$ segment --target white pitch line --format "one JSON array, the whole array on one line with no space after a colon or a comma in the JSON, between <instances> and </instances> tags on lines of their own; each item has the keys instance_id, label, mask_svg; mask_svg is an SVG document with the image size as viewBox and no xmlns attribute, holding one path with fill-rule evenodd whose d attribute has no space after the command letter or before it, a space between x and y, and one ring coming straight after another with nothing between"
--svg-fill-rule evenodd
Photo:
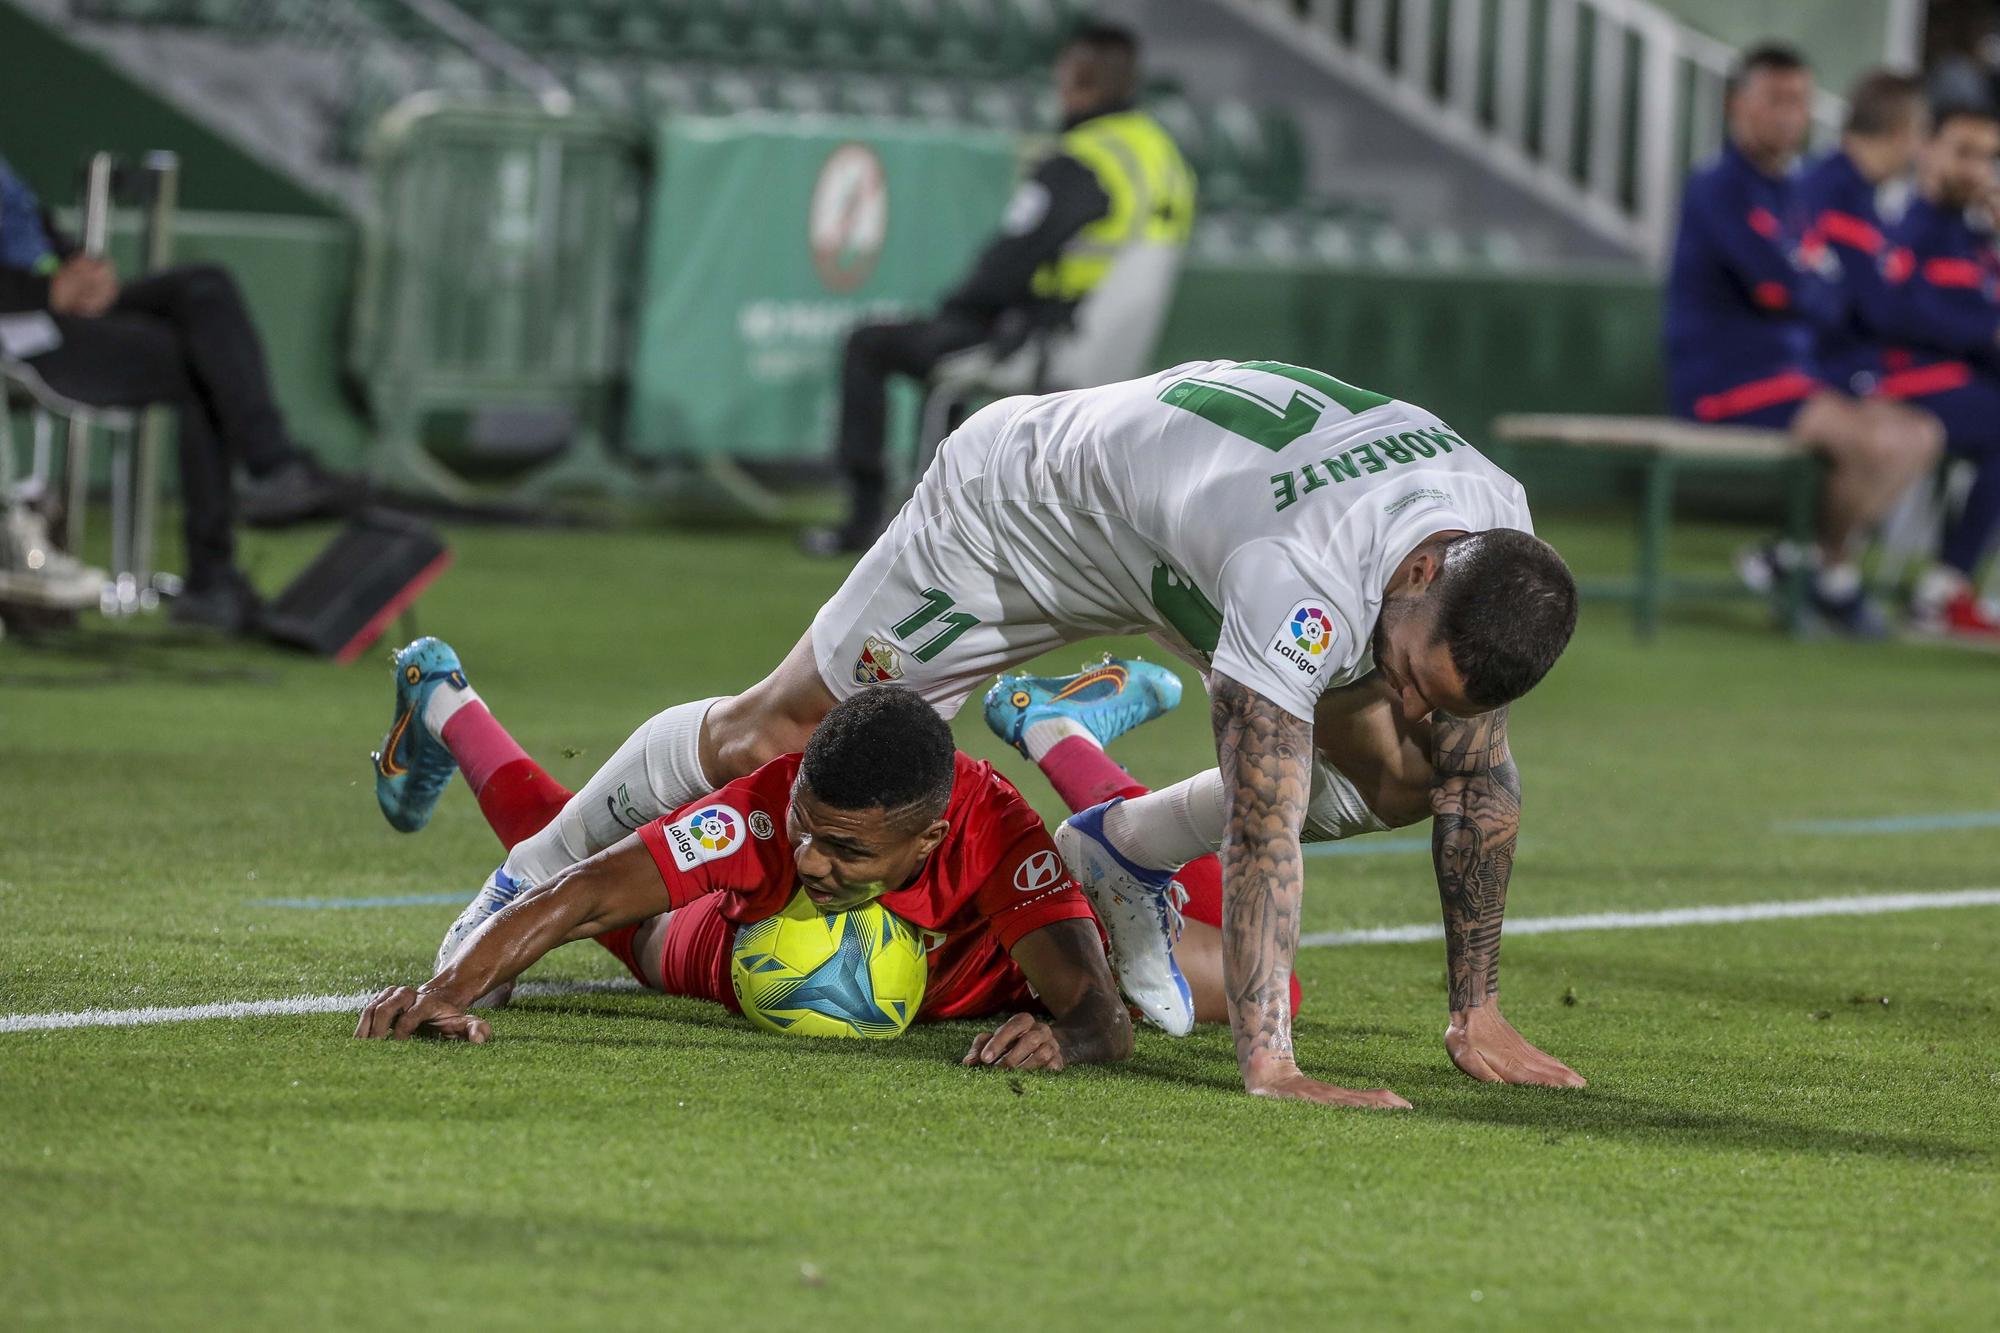
<instances>
[{"instance_id":1,"label":"white pitch line","mask_svg":"<svg viewBox=\"0 0 2000 1333\"><path fill-rule=\"evenodd\" d=\"M1640 913L1614 912L1518 919L1505 923L1507 936L1728 924L2000 905L2000 889L1983 889L1885 894L1682 908ZM373 993L357 993L116 1010L102 1009L36 1014L0 1015L0 1033L172 1023L206 1019L282 1016L360 1011ZM1301 937L1301 947L1332 947L1429 941L1443 938L1441 925L1421 924L1312 933ZM523 998L639 990L631 980L523 983L516 993Z\"/></svg>"},{"instance_id":2,"label":"white pitch line","mask_svg":"<svg viewBox=\"0 0 2000 1333\"><path fill-rule=\"evenodd\" d=\"M264 1000L224 1002L184 1006L159 1006L119 1010L101 1009L35 1014L0 1015L0 1033L95 1027L113 1027L185 1022L207 1019L283 1016L361 1011L376 992L340 995L310 995ZM629 980L522 983L515 995L525 998L559 995L639 990L637 983Z\"/></svg>"},{"instance_id":3,"label":"white pitch line","mask_svg":"<svg viewBox=\"0 0 2000 1333\"><path fill-rule=\"evenodd\" d=\"M1668 909L1651 912L1609 912L1509 920L1504 925L1505 936L1711 925L1836 916L1856 916L1948 908L2000 906L2000 889L1973 889L1967 890L1869 895ZM1337 947L1366 944L1419 942L1444 938L1442 925L1428 924L1321 932L1301 936L1300 947Z\"/></svg>"}]
</instances>

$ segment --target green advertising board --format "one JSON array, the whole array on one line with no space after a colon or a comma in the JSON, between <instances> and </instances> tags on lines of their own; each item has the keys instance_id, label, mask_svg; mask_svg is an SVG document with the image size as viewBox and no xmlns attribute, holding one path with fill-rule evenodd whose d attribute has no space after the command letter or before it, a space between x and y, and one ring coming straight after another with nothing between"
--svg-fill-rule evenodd
<instances>
[{"instance_id":1,"label":"green advertising board","mask_svg":"<svg viewBox=\"0 0 2000 1333\"><path fill-rule=\"evenodd\" d=\"M628 424L628 448L638 454L721 454L760 459L824 455L831 445L842 337L857 321L926 312L954 284L999 220L1016 175L1018 145L1007 136L892 122L739 114L726 118L673 117L659 126Z\"/></svg>"}]
</instances>

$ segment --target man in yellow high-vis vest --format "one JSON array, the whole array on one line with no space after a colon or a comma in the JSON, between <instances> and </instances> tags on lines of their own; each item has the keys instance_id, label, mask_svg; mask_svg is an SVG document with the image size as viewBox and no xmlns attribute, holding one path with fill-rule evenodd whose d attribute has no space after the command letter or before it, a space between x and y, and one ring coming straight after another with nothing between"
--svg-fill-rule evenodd
<instances>
[{"instance_id":1,"label":"man in yellow high-vis vest","mask_svg":"<svg viewBox=\"0 0 2000 1333\"><path fill-rule=\"evenodd\" d=\"M852 496L849 518L838 527L808 530L803 543L811 553L828 555L865 551L886 524L886 385L891 374L925 378L947 354L1063 323L1104 277L1121 248L1140 242L1179 244L1187 239L1194 213L1194 177L1173 140L1152 117L1132 105L1138 82L1137 40L1128 28L1095 22L1077 29L1057 59L1054 76L1065 123L1057 146L1016 189L997 233L935 316L911 321L864 324L851 332L845 347L837 456Z\"/></svg>"}]
</instances>

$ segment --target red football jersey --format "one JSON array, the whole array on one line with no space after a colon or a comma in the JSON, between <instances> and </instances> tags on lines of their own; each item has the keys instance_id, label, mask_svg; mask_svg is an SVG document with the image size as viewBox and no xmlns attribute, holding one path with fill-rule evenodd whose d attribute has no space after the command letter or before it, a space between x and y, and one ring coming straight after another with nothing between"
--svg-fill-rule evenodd
<instances>
[{"instance_id":1,"label":"red football jersey","mask_svg":"<svg viewBox=\"0 0 2000 1333\"><path fill-rule=\"evenodd\" d=\"M879 899L888 910L932 936L927 987L918 1022L979 1017L1031 1005L1033 993L1008 952L1023 936L1058 921L1093 918L1089 904L1065 867L1041 819L1012 785L988 764L957 753L952 797L945 815L951 828L910 886ZM792 753L640 829L677 908L714 892L727 895L722 914L739 925L762 920L784 909L798 890L796 870L785 821L802 756Z\"/></svg>"}]
</instances>

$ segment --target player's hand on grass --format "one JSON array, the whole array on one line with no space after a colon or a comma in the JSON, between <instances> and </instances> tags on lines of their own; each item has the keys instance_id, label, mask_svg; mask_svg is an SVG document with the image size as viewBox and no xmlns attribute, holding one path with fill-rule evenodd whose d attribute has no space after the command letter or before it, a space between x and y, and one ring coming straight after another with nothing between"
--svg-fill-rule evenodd
<instances>
[{"instance_id":1,"label":"player's hand on grass","mask_svg":"<svg viewBox=\"0 0 2000 1333\"><path fill-rule=\"evenodd\" d=\"M1462 1072L1482 1081L1562 1087L1584 1087L1588 1081L1565 1064L1528 1043L1492 1004L1453 1012L1446 1031L1445 1044L1450 1057Z\"/></svg>"},{"instance_id":2,"label":"player's hand on grass","mask_svg":"<svg viewBox=\"0 0 2000 1333\"><path fill-rule=\"evenodd\" d=\"M1287 1100L1298 1100L1363 1109L1410 1109L1411 1104L1389 1089L1350 1089L1315 1080L1303 1074L1291 1060L1255 1063L1245 1071L1245 1087L1252 1095Z\"/></svg>"},{"instance_id":3,"label":"player's hand on grass","mask_svg":"<svg viewBox=\"0 0 2000 1333\"><path fill-rule=\"evenodd\" d=\"M977 1035L962 1063L968 1066L981 1066L1058 1071L1066 1066L1057 1036L1051 1025L1028 1014L1016 1014L1007 1019L994 1032Z\"/></svg>"},{"instance_id":4,"label":"player's hand on grass","mask_svg":"<svg viewBox=\"0 0 2000 1333\"><path fill-rule=\"evenodd\" d=\"M413 1037L427 1037L481 1044L489 1039L492 1030L487 1022L438 996L407 986L394 986L383 990L363 1009L355 1034L356 1038L408 1040Z\"/></svg>"}]
</instances>

